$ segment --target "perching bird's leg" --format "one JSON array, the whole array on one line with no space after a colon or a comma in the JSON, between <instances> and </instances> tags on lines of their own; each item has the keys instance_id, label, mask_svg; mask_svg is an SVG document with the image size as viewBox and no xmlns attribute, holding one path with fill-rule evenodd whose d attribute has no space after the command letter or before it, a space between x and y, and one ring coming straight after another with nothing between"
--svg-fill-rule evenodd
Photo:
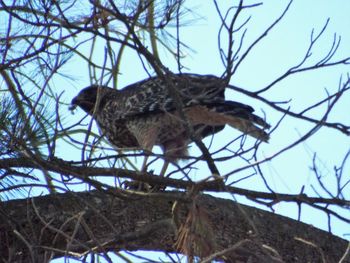
<instances>
[{"instance_id":1,"label":"perching bird's leg","mask_svg":"<svg viewBox=\"0 0 350 263\"><path fill-rule=\"evenodd\" d=\"M129 181L125 183L126 188L133 190L144 191L149 191L149 190L151 187L146 183L139 181ZM147 173L147 168L148 168L147 164L149 157L149 153L146 153L149 151L145 151L144 150L145 154L140 171L142 173Z\"/></svg>"},{"instance_id":2,"label":"perching bird's leg","mask_svg":"<svg viewBox=\"0 0 350 263\"><path fill-rule=\"evenodd\" d=\"M145 155L144 158L141 168L140 172L143 173L147 173L148 165L148 160L151 153L152 155L152 152L151 151L155 143L148 141L149 143L150 144L146 145L143 151ZM152 187L147 183L141 182L135 182L138 183L138 187L137 190L145 191L149 191Z\"/></svg>"},{"instance_id":3,"label":"perching bird's leg","mask_svg":"<svg viewBox=\"0 0 350 263\"><path fill-rule=\"evenodd\" d=\"M143 160L140 172L143 173L147 173L148 164L147 164L149 157L152 153L152 150L156 142L156 140L158 136L159 128L151 121L147 122L140 123L142 124L142 126L139 122L133 123L129 123L128 127L131 132L135 137L139 145L139 146L143 151L145 155L144 160ZM144 183L138 182L140 185L141 190L146 190L150 188L148 184Z\"/></svg>"},{"instance_id":4,"label":"perching bird's leg","mask_svg":"<svg viewBox=\"0 0 350 263\"><path fill-rule=\"evenodd\" d=\"M146 173L147 171L147 167L148 169L147 164L147 162L149 157L148 153L147 155L145 155L141 168L141 173Z\"/></svg>"},{"instance_id":5,"label":"perching bird's leg","mask_svg":"<svg viewBox=\"0 0 350 263\"><path fill-rule=\"evenodd\" d=\"M168 162L170 161L165 159L164 162L163 166L161 170L160 175L161 177L165 177L165 174L170 162Z\"/></svg>"},{"instance_id":6,"label":"perching bird's leg","mask_svg":"<svg viewBox=\"0 0 350 263\"><path fill-rule=\"evenodd\" d=\"M150 126L152 125L147 123L142 126L135 128L132 130L138 142L140 147L143 151L145 155L145 157L142 164L141 171L142 172L147 172L147 162L150 154L152 154L152 150L156 142L156 141L158 134L158 130L156 127Z\"/></svg>"}]
</instances>

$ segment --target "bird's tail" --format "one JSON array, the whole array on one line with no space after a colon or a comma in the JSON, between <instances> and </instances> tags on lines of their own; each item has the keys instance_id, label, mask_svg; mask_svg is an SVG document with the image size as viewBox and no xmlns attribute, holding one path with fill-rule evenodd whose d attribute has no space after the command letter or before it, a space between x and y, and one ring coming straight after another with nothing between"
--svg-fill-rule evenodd
<instances>
[{"instance_id":1,"label":"bird's tail","mask_svg":"<svg viewBox=\"0 0 350 263\"><path fill-rule=\"evenodd\" d=\"M227 124L236 129L240 130L240 131L264 142L268 142L269 138L269 134L264 131L270 127L270 126L265 120L258 116L253 113L253 109L246 105L239 103L231 101L227 101L220 103L216 103L212 105L204 106L197 106L193 108L186 114L190 120L194 124L204 124L212 126L218 126Z\"/></svg>"},{"instance_id":2,"label":"bird's tail","mask_svg":"<svg viewBox=\"0 0 350 263\"><path fill-rule=\"evenodd\" d=\"M269 138L269 134L265 132L265 130L254 124L256 123L254 120L256 116L252 114L251 119L242 119L244 118L224 114L224 118L226 122L226 124L230 125L230 126L239 130L242 132L262 141L267 142L268 142Z\"/></svg>"},{"instance_id":3,"label":"bird's tail","mask_svg":"<svg viewBox=\"0 0 350 263\"><path fill-rule=\"evenodd\" d=\"M251 107L237 102L231 101L226 101L223 103L215 106L215 112L222 114L225 116L224 118L230 126L239 130L253 137L265 142L268 142L269 138L269 134L265 132L265 129L269 129L270 125L262 118L258 116L253 113L254 109Z\"/></svg>"}]
</instances>

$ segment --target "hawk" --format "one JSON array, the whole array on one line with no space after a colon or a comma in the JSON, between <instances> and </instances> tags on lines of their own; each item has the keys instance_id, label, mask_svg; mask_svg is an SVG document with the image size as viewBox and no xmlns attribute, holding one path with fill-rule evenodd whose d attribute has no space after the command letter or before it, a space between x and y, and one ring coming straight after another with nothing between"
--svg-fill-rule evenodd
<instances>
[{"instance_id":1,"label":"hawk","mask_svg":"<svg viewBox=\"0 0 350 263\"><path fill-rule=\"evenodd\" d=\"M71 102L71 111L78 106L88 114L92 116L97 123L101 133L115 148L130 148L144 150L150 152L155 145L162 147L166 162L175 162L187 156L187 149L193 135L201 139L214 134L222 130L226 124L261 141L268 142L269 136L265 131L269 126L263 119L253 113L254 109L247 105L238 102L226 100L224 94L226 86L223 80L213 75L181 74L174 74L167 78L171 84L171 88L164 79L157 77L152 77L130 85L120 90L113 89L106 86L93 85L83 89ZM147 164L145 159L143 167Z\"/></svg>"}]
</instances>

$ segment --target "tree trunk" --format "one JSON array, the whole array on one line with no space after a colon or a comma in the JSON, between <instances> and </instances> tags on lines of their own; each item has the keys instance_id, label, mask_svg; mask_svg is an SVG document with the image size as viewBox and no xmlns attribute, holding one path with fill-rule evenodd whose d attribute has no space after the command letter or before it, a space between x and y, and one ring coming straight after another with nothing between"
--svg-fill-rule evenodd
<instances>
[{"instance_id":1,"label":"tree trunk","mask_svg":"<svg viewBox=\"0 0 350 263\"><path fill-rule=\"evenodd\" d=\"M190 205L177 205L176 212L172 212L173 202L166 198L160 198L158 194L123 200L113 195L95 191L85 192L50 195L21 200L14 200L1 203L0 208L1 215L0 228L0 256L2 261L19 262L46 262L53 258L65 256L80 256L90 252L97 252L102 253L121 250L142 250L176 252L183 251L181 247L175 246L177 226L182 223L191 210ZM213 240L206 240L215 244L215 252L227 249L224 253L219 253L213 257L230 262L282 262L338 262L346 250L347 242L340 238L300 222L261 210L236 203L229 200L217 198L207 195L199 195L196 199L196 205L207 217L205 221L209 230L214 234ZM166 192L162 195L182 194L177 192Z\"/></svg>"}]
</instances>

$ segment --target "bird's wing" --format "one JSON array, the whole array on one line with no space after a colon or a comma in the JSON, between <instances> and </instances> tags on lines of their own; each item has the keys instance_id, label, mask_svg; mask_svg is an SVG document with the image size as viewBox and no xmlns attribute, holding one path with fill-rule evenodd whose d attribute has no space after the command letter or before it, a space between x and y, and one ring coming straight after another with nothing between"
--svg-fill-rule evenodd
<instances>
[{"instance_id":1,"label":"bird's wing","mask_svg":"<svg viewBox=\"0 0 350 263\"><path fill-rule=\"evenodd\" d=\"M179 106L176 99L163 80L157 77L153 77L133 84L126 87L118 92L118 98L119 104L116 109L122 109L123 113L119 111L121 118L128 118L149 113L170 112L176 110ZM214 76L208 75L204 76L191 74L174 75L170 80L174 85L176 94L181 103L184 107L188 107L196 105L204 105L224 101L224 88L220 79Z\"/></svg>"},{"instance_id":2,"label":"bird's wing","mask_svg":"<svg viewBox=\"0 0 350 263\"><path fill-rule=\"evenodd\" d=\"M112 119L117 120L124 120L128 121L138 117L151 116L158 113L173 112L178 108L177 101L179 100L184 107L184 111L194 125L202 125L223 127L226 124L265 141L268 141L268 136L263 130L255 125L261 126L268 129L269 125L261 118L253 114L254 110L252 107L235 101L225 101L224 94L225 86L221 83L219 78L212 76L203 76L188 74L183 75L178 75L172 78L171 81L176 89L177 95L177 99L170 92L163 80L156 77L141 81L126 87L115 93L115 99L108 99L109 103L105 108Z\"/></svg>"}]
</instances>

